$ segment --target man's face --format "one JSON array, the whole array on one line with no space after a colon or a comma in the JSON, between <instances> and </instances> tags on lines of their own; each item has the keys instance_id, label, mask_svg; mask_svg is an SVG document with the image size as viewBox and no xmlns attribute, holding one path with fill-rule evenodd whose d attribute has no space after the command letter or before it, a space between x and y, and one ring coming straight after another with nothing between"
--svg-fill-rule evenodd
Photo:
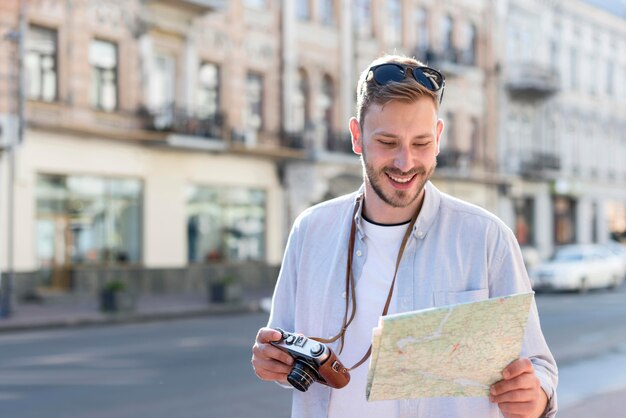
<instances>
[{"instance_id":1,"label":"man's face","mask_svg":"<svg viewBox=\"0 0 626 418\"><path fill-rule=\"evenodd\" d=\"M444 122L438 120L434 104L430 99L424 98L412 103L392 102L383 105L371 105L365 116L363 126L359 127L358 121L352 118L350 125L355 153L360 154L362 158L366 188L385 204L395 208L406 208L416 201L434 171L439 150L439 141Z\"/></svg>"}]
</instances>

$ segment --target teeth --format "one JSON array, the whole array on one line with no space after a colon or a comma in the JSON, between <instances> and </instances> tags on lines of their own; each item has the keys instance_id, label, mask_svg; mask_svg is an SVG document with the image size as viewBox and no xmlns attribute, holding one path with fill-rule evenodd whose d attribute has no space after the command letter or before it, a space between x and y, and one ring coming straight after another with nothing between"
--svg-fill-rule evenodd
<instances>
[{"instance_id":1,"label":"teeth","mask_svg":"<svg viewBox=\"0 0 626 418\"><path fill-rule=\"evenodd\" d=\"M400 183L407 183L414 177L406 178L408 179L397 178L390 175L388 176L394 181Z\"/></svg>"}]
</instances>

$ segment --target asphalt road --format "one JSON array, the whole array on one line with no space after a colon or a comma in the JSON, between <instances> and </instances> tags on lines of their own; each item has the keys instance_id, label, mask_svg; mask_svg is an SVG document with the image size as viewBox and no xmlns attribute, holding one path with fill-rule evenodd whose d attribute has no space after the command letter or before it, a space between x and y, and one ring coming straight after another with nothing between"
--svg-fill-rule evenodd
<instances>
[{"instance_id":1,"label":"asphalt road","mask_svg":"<svg viewBox=\"0 0 626 418\"><path fill-rule=\"evenodd\" d=\"M218 317L157 323L6 334L0 334L0 418L136 418L141 417L162 418L226 417L289 418L290 392L273 384L258 381L251 370L250 349L257 329L267 321L265 313L227 317ZM560 397L566 402L559 418L573 418L595 416L621 416L626 407L626 373L626 306L626 288L614 293L601 291L581 294L538 295L538 304L545 335L561 367Z\"/></svg>"}]
</instances>

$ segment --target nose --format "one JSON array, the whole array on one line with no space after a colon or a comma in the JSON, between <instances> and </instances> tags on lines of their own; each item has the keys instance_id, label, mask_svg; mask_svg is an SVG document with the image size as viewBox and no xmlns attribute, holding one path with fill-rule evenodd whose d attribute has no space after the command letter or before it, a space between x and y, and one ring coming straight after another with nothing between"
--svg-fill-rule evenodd
<instances>
[{"instance_id":1,"label":"nose","mask_svg":"<svg viewBox=\"0 0 626 418\"><path fill-rule=\"evenodd\" d=\"M409 146L401 146L398 150L394 160L395 167L405 173L411 170L413 164L411 150Z\"/></svg>"}]
</instances>

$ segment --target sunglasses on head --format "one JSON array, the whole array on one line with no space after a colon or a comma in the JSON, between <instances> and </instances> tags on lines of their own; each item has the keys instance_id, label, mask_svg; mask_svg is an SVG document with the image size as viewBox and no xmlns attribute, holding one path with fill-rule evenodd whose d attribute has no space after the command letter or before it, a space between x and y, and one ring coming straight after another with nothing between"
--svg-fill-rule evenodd
<instances>
[{"instance_id":1,"label":"sunglasses on head","mask_svg":"<svg viewBox=\"0 0 626 418\"><path fill-rule=\"evenodd\" d=\"M379 65L373 66L369 68L367 80L373 79L379 85L385 85L391 82L401 82L410 74L420 84L424 87L433 92L441 92L439 100L441 102L445 85L445 78L441 72L426 66L417 67L409 66L397 63L385 63Z\"/></svg>"}]
</instances>

